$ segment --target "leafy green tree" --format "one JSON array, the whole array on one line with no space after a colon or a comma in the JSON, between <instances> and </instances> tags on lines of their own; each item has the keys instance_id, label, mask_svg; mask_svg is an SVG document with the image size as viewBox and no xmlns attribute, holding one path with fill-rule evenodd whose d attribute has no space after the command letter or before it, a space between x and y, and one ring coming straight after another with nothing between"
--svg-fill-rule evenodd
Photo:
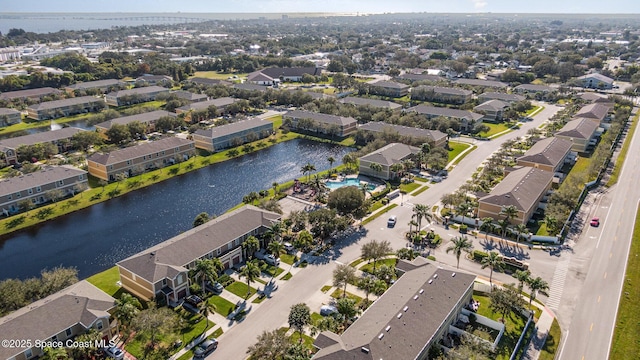
<instances>
[{"instance_id":1,"label":"leafy green tree","mask_svg":"<svg viewBox=\"0 0 640 360\"><path fill-rule=\"evenodd\" d=\"M141 122L137 121L132 121L134 122L129 123L126 125L132 139L140 139L147 131L147 125Z\"/></svg>"},{"instance_id":2,"label":"leafy green tree","mask_svg":"<svg viewBox=\"0 0 640 360\"><path fill-rule=\"evenodd\" d=\"M482 219L482 223L481 228L485 231L486 237L484 238L488 239L488 233L492 231L494 227L495 223L494 219L491 217L486 217Z\"/></svg>"},{"instance_id":3,"label":"leafy green tree","mask_svg":"<svg viewBox=\"0 0 640 360\"><path fill-rule=\"evenodd\" d=\"M525 283L528 283L531 277L531 272L528 270L516 270L514 274L513 273L513 277L519 281L518 288L518 292L522 292Z\"/></svg>"},{"instance_id":4,"label":"leafy green tree","mask_svg":"<svg viewBox=\"0 0 640 360\"><path fill-rule=\"evenodd\" d=\"M365 200L364 194L355 186L346 186L334 190L329 195L327 204L330 209L335 209L339 215L352 215L359 209L363 207Z\"/></svg>"},{"instance_id":5,"label":"leafy green tree","mask_svg":"<svg viewBox=\"0 0 640 360\"><path fill-rule=\"evenodd\" d=\"M65 347L46 347L43 349L44 355L41 359L46 360L64 360L69 359L69 355Z\"/></svg>"},{"instance_id":6,"label":"leafy green tree","mask_svg":"<svg viewBox=\"0 0 640 360\"><path fill-rule=\"evenodd\" d=\"M142 307L141 303L137 298L130 294L125 292L115 301L116 305L116 309L114 315L122 326L127 327L131 324L131 322L137 315Z\"/></svg>"},{"instance_id":7,"label":"leafy green tree","mask_svg":"<svg viewBox=\"0 0 640 360\"><path fill-rule=\"evenodd\" d=\"M299 342L302 342L302 334L306 326L308 326L311 322L310 308L304 303L299 303L292 306L288 318L288 322L289 326L298 332L300 336Z\"/></svg>"},{"instance_id":8,"label":"leafy green tree","mask_svg":"<svg viewBox=\"0 0 640 360\"><path fill-rule=\"evenodd\" d=\"M73 148L78 149L85 151L89 149L89 147L95 145L99 145L103 141L98 133L90 131L83 131L75 134L71 137L71 143Z\"/></svg>"},{"instance_id":9,"label":"leafy green tree","mask_svg":"<svg viewBox=\"0 0 640 360\"><path fill-rule=\"evenodd\" d=\"M502 269L504 265L504 261L503 261L501 256L495 251L491 251L488 255L482 259L481 264L482 269L489 267L490 269L490 283L492 283L492 275L495 269L498 271Z\"/></svg>"},{"instance_id":10,"label":"leafy green tree","mask_svg":"<svg viewBox=\"0 0 640 360\"><path fill-rule=\"evenodd\" d=\"M298 233L298 234L294 241L294 246L298 249L302 249L300 250L306 249L310 247L313 241L313 236L307 230L303 230Z\"/></svg>"},{"instance_id":11,"label":"leafy green tree","mask_svg":"<svg viewBox=\"0 0 640 360\"><path fill-rule=\"evenodd\" d=\"M382 165L381 165L377 163L371 163L369 167L375 174L377 177L381 173L383 169Z\"/></svg>"},{"instance_id":12,"label":"leafy green tree","mask_svg":"<svg viewBox=\"0 0 640 360\"><path fill-rule=\"evenodd\" d=\"M131 134L127 126L122 124L114 124L104 133L109 139L111 143L117 145L127 143L131 141Z\"/></svg>"},{"instance_id":13,"label":"leafy green tree","mask_svg":"<svg viewBox=\"0 0 640 360\"><path fill-rule=\"evenodd\" d=\"M195 277L196 279L200 279L202 286L203 292L205 288L205 283L207 280L213 283L217 281L219 273L224 269L224 267L220 259L216 258L210 259L205 258L196 260L194 269Z\"/></svg>"},{"instance_id":14,"label":"leafy green tree","mask_svg":"<svg viewBox=\"0 0 640 360\"><path fill-rule=\"evenodd\" d=\"M312 172L316 170L315 166L309 162L303 166L300 171L303 173L303 177L306 173L307 177L307 182L309 182L310 176Z\"/></svg>"},{"instance_id":15,"label":"leafy green tree","mask_svg":"<svg viewBox=\"0 0 640 360\"><path fill-rule=\"evenodd\" d=\"M513 205L509 205L501 208L500 215L504 215L504 220L510 223L511 220L517 217L518 213L518 209Z\"/></svg>"},{"instance_id":16,"label":"leafy green tree","mask_svg":"<svg viewBox=\"0 0 640 360\"><path fill-rule=\"evenodd\" d=\"M267 245L267 250L277 258L280 254L283 251L284 247L283 243L278 241L272 241Z\"/></svg>"},{"instance_id":17,"label":"leafy green tree","mask_svg":"<svg viewBox=\"0 0 640 360\"><path fill-rule=\"evenodd\" d=\"M151 306L147 309L140 311L131 322L138 335L150 342L151 348L155 347L158 343L159 339L167 340L171 334L175 334L178 327L178 323L176 315L169 308L158 308L151 302Z\"/></svg>"},{"instance_id":18,"label":"leafy green tree","mask_svg":"<svg viewBox=\"0 0 640 360\"><path fill-rule=\"evenodd\" d=\"M209 221L210 220L209 215L205 212L201 212L203 213L198 214L194 220L193 225L194 228L203 224Z\"/></svg>"},{"instance_id":19,"label":"leafy green tree","mask_svg":"<svg viewBox=\"0 0 640 360\"><path fill-rule=\"evenodd\" d=\"M458 236L460 237L455 237L451 239L451 245L446 249L446 253L453 252L457 260L457 264L456 268L459 268L459 263L460 257L463 252L469 252L473 249L473 245L471 241L465 236Z\"/></svg>"},{"instance_id":20,"label":"leafy green tree","mask_svg":"<svg viewBox=\"0 0 640 360\"><path fill-rule=\"evenodd\" d=\"M250 236L243 242L242 242L241 246L244 251L245 255L245 258L252 259L253 259L254 255L254 253L260 249L260 246L259 241L256 237L252 236Z\"/></svg>"},{"instance_id":21,"label":"leafy green tree","mask_svg":"<svg viewBox=\"0 0 640 360\"><path fill-rule=\"evenodd\" d=\"M355 274L355 269L348 265L344 264L340 264L333 270L333 285L343 289L343 297L347 296L346 295L346 288L349 283L355 282L357 278Z\"/></svg>"},{"instance_id":22,"label":"leafy green tree","mask_svg":"<svg viewBox=\"0 0 640 360\"><path fill-rule=\"evenodd\" d=\"M375 274L377 260L387 255L392 252L392 249L389 241L385 240L383 241L371 240L371 241L362 245L361 250L361 257L366 260L374 260L373 271Z\"/></svg>"},{"instance_id":23,"label":"leafy green tree","mask_svg":"<svg viewBox=\"0 0 640 360\"><path fill-rule=\"evenodd\" d=\"M494 289L490 294L490 309L494 312L496 312L502 315L502 323L506 322L506 319L511 312L512 311L522 309L524 305L524 301L520 295L520 293L513 284Z\"/></svg>"},{"instance_id":24,"label":"leafy green tree","mask_svg":"<svg viewBox=\"0 0 640 360\"><path fill-rule=\"evenodd\" d=\"M259 266L253 261L249 261L240 269L239 276L246 279L248 288L250 287L252 281L253 282L260 277L261 272ZM250 289L247 290L247 298L250 294Z\"/></svg>"},{"instance_id":25,"label":"leafy green tree","mask_svg":"<svg viewBox=\"0 0 640 360\"><path fill-rule=\"evenodd\" d=\"M341 316L343 321L343 326L347 327L346 326L351 319L358 314L358 309L357 309L355 300L348 298L344 297L337 300L336 304L336 308L338 312Z\"/></svg>"},{"instance_id":26,"label":"leafy green tree","mask_svg":"<svg viewBox=\"0 0 640 360\"><path fill-rule=\"evenodd\" d=\"M276 330L271 331L263 331L258 337L256 343L248 347L247 352L246 352L251 360L268 360L281 359L285 354L290 345L290 342L284 331Z\"/></svg>"},{"instance_id":27,"label":"leafy green tree","mask_svg":"<svg viewBox=\"0 0 640 360\"><path fill-rule=\"evenodd\" d=\"M418 233L420 231L422 227L421 228L422 219L427 219L425 220L431 221L433 218L433 214L429 205L423 204L415 204L413 210L413 212L417 222L417 229Z\"/></svg>"},{"instance_id":28,"label":"leafy green tree","mask_svg":"<svg viewBox=\"0 0 640 360\"><path fill-rule=\"evenodd\" d=\"M547 282L540 277L531 278L526 282L530 290L530 299L529 304L531 308L532 301L536 299L538 292L548 296L549 286Z\"/></svg>"},{"instance_id":29,"label":"leafy green tree","mask_svg":"<svg viewBox=\"0 0 640 360\"><path fill-rule=\"evenodd\" d=\"M419 256L420 256L420 253L412 248L402 248L398 250L397 249L396 256L400 259L402 259L412 261Z\"/></svg>"}]
</instances>

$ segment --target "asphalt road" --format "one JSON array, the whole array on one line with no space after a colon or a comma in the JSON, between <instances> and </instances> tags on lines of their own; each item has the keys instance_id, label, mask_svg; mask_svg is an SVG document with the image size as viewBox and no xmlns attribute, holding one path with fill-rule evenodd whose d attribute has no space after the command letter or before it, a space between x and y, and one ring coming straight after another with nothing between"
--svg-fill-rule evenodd
<instances>
[{"instance_id":1,"label":"asphalt road","mask_svg":"<svg viewBox=\"0 0 640 360\"><path fill-rule=\"evenodd\" d=\"M575 251L586 255L576 257L576 262L572 265L577 268L583 267L586 271L572 284L567 284L569 289L579 287L579 292L569 291L564 297L573 308L560 309L561 324L569 322L569 327L563 329L563 343L560 349L559 359L570 359L597 360L608 359L629 250L638 203L640 199L640 189L637 185L637 180L640 176L640 169L634 161L633 155L640 153L640 141L637 128L631 142L627 159L618 178L618 184L594 204L590 215L599 216L601 223L600 228L587 228L576 247Z\"/></svg>"},{"instance_id":2,"label":"asphalt road","mask_svg":"<svg viewBox=\"0 0 640 360\"><path fill-rule=\"evenodd\" d=\"M395 228L387 228L386 223L388 216L381 216L365 226L365 231L344 239L315 263L300 271L288 281L280 281L279 290L273 294L273 298L264 302L247 316L246 320L230 328L220 339L220 347L207 359L221 359L230 360L246 358L246 349L256 342L257 337L265 330L269 331L287 325L287 319L290 307L298 303L314 303L313 298L319 296L321 287L332 283L332 273L337 263L349 263L359 257L361 245L373 239L390 241L393 248L398 249L407 245L403 235L407 231L413 203L436 204L443 194L452 192L465 182L485 159L498 149L503 141L525 135L528 129L538 126L558 111L558 107L545 104L545 108L534 117L534 121L526 123L519 129L491 141L475 141L478 148L465 157L443 182L434 185L417 197L405 196L403 206L397 206L390 214L398 215L398 223ZM531 263L533 273L544 272L546 278L552 276L556 257L540 251L529 254L528 250L502 248L502 250L520 252L522 257ZM489 269L482 270L479 265L461 258L460 265L461 269L489 277ZM456 260L453 255L445 253L446 244L432 254L441 262L456 267ZM440 226L434 225L434 229L445 236L445 243L455 233L446 231ZM510 276L502 274L494 274L494 279L503 282L515 282ZM474 239L477 249L483 246L498 247L498 244L481 244L484 238ZM320 309L312 308L312 312Z\"/></svg>"}]
</instances>

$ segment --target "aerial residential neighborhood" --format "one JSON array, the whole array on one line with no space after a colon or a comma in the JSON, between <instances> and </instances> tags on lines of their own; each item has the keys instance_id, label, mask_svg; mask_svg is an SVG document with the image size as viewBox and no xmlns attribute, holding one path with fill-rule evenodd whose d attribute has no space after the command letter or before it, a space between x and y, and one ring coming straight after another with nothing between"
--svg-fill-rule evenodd
<instances>
[{"instance_id":1,"label":"aerial residential neighborhood","mask_svg":"<svg viewBox=\"0 0 640 360\"><path fill-rule=\"evenodd\" d=\"M162 359L289 360L320 359L405 360L492 359L507 360L637 359L640 260L635 255L640 243L637 122L640 81L640 7L617 0L605 3L585 0L579 9L545 0L535 4L471 1L445 3L354 1L324 3L245 0L212 4L199 0L174 3L114 1L108 11L99 4L54 5L40 1L6 3L0 27L0 359Z\"/></svg>"}]
</instances>

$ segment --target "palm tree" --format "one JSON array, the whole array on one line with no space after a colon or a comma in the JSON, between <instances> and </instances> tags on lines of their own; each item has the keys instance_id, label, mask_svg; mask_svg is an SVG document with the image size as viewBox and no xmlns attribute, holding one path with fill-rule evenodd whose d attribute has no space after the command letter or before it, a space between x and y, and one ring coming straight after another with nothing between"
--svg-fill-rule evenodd
<instances>
[{"instance_id":1,"label":"palm tree","mask_svg":"<svg viewBox=\"0 0 640 360\"><path fill-rule=\"evenodd\" d=\"M409 236L411 237L413 234L412 227L415 226L417 230L418 228L418 224L415 220L415 215L416 214L412 215L410 222L408 223L409 227Z\"/></svg>"},{"instance_id":2,"label":"palm tree","mask_svg":"<svg viewBox=\"0 0 640 360\"><path fill-rule=\"evenodd\" d=\"M272 185L272 187L274 191L274 198L278 193L278 189L279 191L278 186L279 186L278 182L273 182Z\"/></svg>"},{"instance_id":3,"label":"palm tree","mask_svg":"<svg viewBox=\"0 0 640 360\"><path fill-rule=\"evenodd\" d=\"M375 172L375 173L377 177L379 173L382 172L383 168L382 165L381 165L377 163L371 163L369 167L370 167L371 170Z\"/></svg>"},{"instance_id":4,"label":"palm tree","mask_svg":"<svg viewBox=\"0 0 640 360\"><path fill-rule=\"evenodd\" d=\"M260 246L259 242L257 238L253 236L249 236L244 242L242 242L241 246L245 253L245 258L249 258L249 259L253 258L255 252L259 250Z\"/></svg>"},{"instance_id":5,"label":"palm tree","mask_svg":"<svg viewBox=\"0 0 640 360\"><path fill-rule=\"evenodd\" d=\"M453 251L455 256L457 260L457 264L456 268L459 268L459 260L462 252L469 252L473 249L473 245L471 241L465 236L458 236L460 237L455 237L451 239L451 245L446 249L446 253Z\"/></svg>"},{"instance_id":6,"label":"palm tree","mask_svg":"<svg viewBox=\"0 0 640 360\"><path fill-rule=\"evenodd\" d=\"M419 233L421 230L421 223L423 218L429 221L431 221L433 217L433 215L431 211L430 206L425 204L415 204L414 209L413 207L413 212L417 222L417 232Z\"/></svg>"},{"instance_id":7,"label":"palm tree","mask_svg":"<svg viewBox=\"0 0 640 360\"><path fill-rule=\"evenodd\" d=\"M506 231L510 226L510 221L501 219L497 221L498 228L499 227L501 230L502 237L504 240L506 235Z\"/></svg>"},{"instance_id":8,"label":"palm tree","mask_svg":"<svg viewBox=\"0 0 640 360\"><path fill-rule=\"evenodd\" d=\"M500 212L500 215L504 215L507 222L510 222L510 220L517 217L518 213L518 209L513 205L503 206Z\"/></svg>"},{"instance_id":9,"label":"palm tree","mask_svg":"<svg viewBox=\"0 0 640 360\"><path fill-rule=\"evenodd\" d=\"M397 174L398 177L400 177L403 170L404 170L404 166L400 163L396 163L390 166L390 171L396 174Z\"/></svg>"},{"instance_id":10,"label":"palm tree","mask_svg":"<svg viewBox=\"0 0 640 360\"><path fill-rule=\"evenodd\" d=\"M529 231L525 224L517 224L515 227L515 229L517 233L517 241L519 244L520 237L524 234L528 233Z\"/></svg>"},{"instance_id":11,"label":"palm tree","mask_svg":"<svg viewBox=\"0 0 640 360\"><path fill-rule=\"evenodd\" d=\"M301 172L304 174L302 175L307 174L307 182L309 182L311 172L315 171L316 169L314 165L308 162L308 163L304 165L301 169Z\"/></svg>"},{"instance_id":12,"label":"palm tree","mask_svg":"<svg viewBox=\"0 0 640 360\"><path fill-rule=\"evenodd\" d=\"M272 239L276 241L280 241L283 231L283 226L282 222L278 221L274 222L273 222L271 226L266 230L265 235L267 237Z\"/></svg>"},{"instance_id":13,"label":"palm tree","mask_svg":"<svg viewBox=\"0 0 640 360\"><path fill-rule=\"evenodd\" d=\"M244 277L247 281L248 290L246 298L250 295L250 284L260 277L261 272L259 266L253 261L249 261L241 268L239 273L239 277Z\"/></svg>"},{"instance_id":14,"label":"palm tree","mask_svg":"<svg viewBox=\"0 0 640 360\"><path fill-rule=\"evenodd\" d=\"M547 232L547 233L552 234L556 232L557 228L558 222L556 218L550 215L546 215L544 219L544 223L546 224Z\"/></svg>"},{"instance_id":15,"label":"palm tree","mask_svg":"<svg viewBox=\"0 0 640 360\"><path fill-rule=\"evenodd\" d=\"M115 300L116 308L114 315L120 323L122 325L126 327L130 324L131 320L134 319L137 314L142 307L140 301L135 297L130 294L125 292L119 297L121 298Z\"/></svg>"},{"instance_id":16,"label":"palm tree","mask_svg":"<svg viewBox=\"0 0 640 360\"><path fill-rule=\"evenodd\" d=\"M202 285L202 289L204 292L206 279L213 283L218 279L218 275L220 271L224 268L221 262L218 258L210 259L196 259L195 266L195 279L201 279Z\"/></svg>"},{"instance_id":17,"label":"palm tree","mask_svg":"<svg viewBox=\"0 0 640 360\"><path fill-rule=\"evenodd\" d=\"M281 242L277 241L273 241L269 243L267 247L267 250L277 258L282 251L284 247L284 246Z\"/></svg>"},{"instance_id":18,"label":"palm tree","mask_svg":"<svg viewBox=\"0 0 640 360\"><path fill-rule=\"evenodd\" d=\"M521 293L523 289L524 284L529 282L531 278L531 272L528 270L516 270L513 276L519 281L518 288L519 293Z\"/></svg>"},{"instance_id":19,"label":"palm tree","mask_svg":"<svg viewBox=\"0 0 640 360\"><path fill-rule=\"evenodd\" d=\"M494 219L491 217L486 217L482 219L482 226L485 232L485 238L488 239L488 233L493 230L495 223Z\"/></svg>"},{"instance_id":20,"label":"palm tree","mask_svg":"<svg viewBox=\"0 0 640 360\"><path fill-rule=\"evenodd\" d=\"M330 156L327 159L328 163L329 161L330 167L330 173L333 168L333 163L335 163L336 159L334 157Z\"/></svg>"},{"instance_id":21,"label":"palm tree","mask_svg":"<svg viewBox=\"0 0 640 360\"><path fill-rule=\"evenodd\" d=\"M491 271L490 272L490 282L492 285L492 275L494 270L501 270L504 265L502 258L497 252L491 251L488 255L482 259L481 264L482 269L489 267Z\"/></svg>"},{"instance_id":22,"label":"palm tree","mask_svg":"<svg viewBox=\"0 0 640 360\"><path fill-rule=\"evenodd\" d=\"M455 211L456 215L462 216L462 222L463 226L465 224L464 219L465 221L466 216L471 209L472 207L470 203L465 201L457 206Z\"/></svg>"},{"instance_id":23,"label":"palm tree","mask_svg":"<svg viewBox=\"0 0 640 360\"><path fill-rule=\"evenodd\" d=\"M541 293L548 296L549 286L547 282L540 277L530 278L527 284L531 292L530 295L530 308L532 303L532 302L536 297L538 293Z\"/></svg>"},{"instance_id":24,"label":"palm tree","mask_svg":"<svg viewBox=\"0 0 640 360\"><path fill-rule=\"evenodd\" d=\"M209 319L208 317L210 313L214 312L215 308L215 306L207 301L203 301L200 306L201 314L205 317L206 321L206 323L205 332L207 328L208 330L209 324Z\"/></svg>"}]
</instances>

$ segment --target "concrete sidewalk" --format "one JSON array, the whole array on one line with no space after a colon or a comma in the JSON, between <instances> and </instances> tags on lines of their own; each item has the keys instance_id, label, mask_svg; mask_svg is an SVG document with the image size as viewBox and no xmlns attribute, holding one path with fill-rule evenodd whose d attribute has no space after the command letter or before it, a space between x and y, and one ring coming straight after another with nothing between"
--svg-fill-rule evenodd
<instances>
[{"instance_id":1,"label":"concrete sidewalk","mask_svg":"<svg viewBox=\"0 0 640 360\"><path fill-rule=\"evenodd\" d=\"M539 358L540 352L544 346L548 334L555 318L554 314L546 306L542 309L542 313L538 321L535 325L535 333L528 346L526 351L521 359L531 360L535 360Z\"/></svg>"}]
</instances>

